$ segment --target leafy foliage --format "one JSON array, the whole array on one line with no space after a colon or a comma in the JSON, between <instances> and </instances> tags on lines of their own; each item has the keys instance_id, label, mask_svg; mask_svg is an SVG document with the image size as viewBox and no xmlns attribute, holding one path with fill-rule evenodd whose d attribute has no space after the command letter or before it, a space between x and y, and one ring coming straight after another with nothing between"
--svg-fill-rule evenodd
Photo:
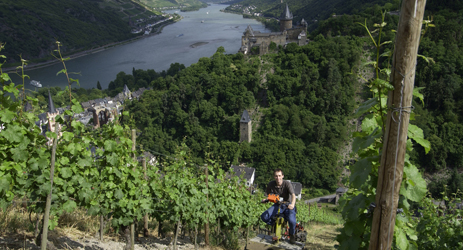
<instances>
[{"instance_id":1,"label":"leafy foliage","mask_svg":"<svg viewBox=\"0 0 463 250\"><path fill-rule=\"evenodd\" d=\"M372 98L363 103L356 112L364 117L362 124L362 132L354 133L353 151L359 158L351 168L351 174L348 182L349 188L347 197L343 199L343 217L345 221L344 227L337 239L340 244L339 249L368 249L374 207L369 204L374 204L375 200L381 151L383 147L382 139L387 112L386 102L383 100L391 88L387 83L390 73L388 60L380 61L380 55L391 55L384 52L390 49L381 39L382 29L386 26L383 13L383 23L374 27L379 27L378 36L373 37L366 24L360 24L366 28L376 49L376 61L367 64L373 66L377 76L369 81L368 85ZM408 131L407 152L405 159L402 182L400 188L400 195L398 208L404 211L396 217L394 231L394 247L400 249L416 249L417 245L415 241L417 237L416 224L412 224L410 202L420 202L426 194L426 183L416 167L409 159L408 152L413 150L412 139L427 150L431 147L429 142L424 139L422 130L415 126L409 126Z\"/></svg>"},{"instance_id":2,"label":"leafy foliage","mask_svg":"<svg viewBox=\"0 0 463 250\"><path fill-rule=\"evenodd\" d=\"M134 118L135 124L141 131L140 142L144 148L164 154L173 154L176 147L184 140L192 152L192 157L197 164L202 164L208 147L214 159L219 158L221 165L228 168L227 163L246 162L248 166L256 168L257 181L263 188L271 177L272 169L284 166L286 178L311 186L331 190L335 190L340 172L337 151L347 137L347 119L354 107L353 99L355 79L341 72L350 71L360 56L360 39L342 37L338 38L325 38L321 35L318 40L302 47L290 45L276 54L271 54L264 57L265 64L257 57L245 58L242 54L225 55L219 50L210 58L202 58L196 63L187 68L173 64L164 77L141 70L134 70L132 76L121 73L109 88L119 89L125 84L133 84L135 79L140 82L144 79L154 90L145 92L144 96L137 101L130 102L127 106ZM265 118L252 121L258 128L254 130L252 143L238 143L239 134L239 120L244 108L261 115ZM265 71L265 85L261 75L260 71ZM257 105L264 108L259 110Z\"/></svg>"}]
</instances>

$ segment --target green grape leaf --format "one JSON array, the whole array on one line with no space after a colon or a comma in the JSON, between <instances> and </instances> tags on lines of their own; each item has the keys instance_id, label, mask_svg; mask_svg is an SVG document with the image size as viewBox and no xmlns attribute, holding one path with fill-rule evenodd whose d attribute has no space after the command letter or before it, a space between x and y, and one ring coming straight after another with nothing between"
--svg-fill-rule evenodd
<instances>
[{"instance_id":1,"label":"green grape leaf","mask_svg":"<svg viewBox=\"0 0 463 250\"><path fill-rule=\"evenodd\" d=\"M7 139L9 141L13 143L16 142L21 142L24 137L23 132L19 126L15 125L11 125L6 128L3 133L0 134L1 135Z\"/></svg>"},{"instance_id":2,"label":"green grape leaf","mask_svg":"<svg viewBox=\"0 0 463 250\"><path fill-rule=\"evenodd\" d=\"M372 116L374 115L367 115L362 121L362 131L366 132L367 133L372 133L378 126L376 119Z\"/></svg>"},{"instance_id":3,"label":"green grape leaf","mask_svg":"<svg viewBox=\"0 0 463 250\"><path fill-rule=\"evenodd\" d=\"M70 132L64 131L62 134L62 138L67 141L69 141L73 139L74 138L74 134Z\"/></svg>"},{"instance_id":4,"label":"green grape leaf","mask_svg":"<svg viewBox=\"0 0 463 250\"><path fill-rule=\"evenodd\" d=\"M116 166L118 164L119 160L119 159L118 155L113 152L111 155L107 155L106 157L108 164L109 162L112 166Z\"/></svg>"},{"instance_id":5,"label":"green grape leaf","mask_svg":"<svg viewBox=\"0 0 463 250\"><path fill-rule=\"evenodd\" d=\"M4 176L3 175L1 179L0 177L0 194L3 191L5 191L5 193L8 189L9 191L10 184L8 180L9 179Z\"/></svg>"},{"instance_id":6,"label":"green grape leaf","mask_svg":"<svg viewBox=\"0 0 463 250\"><path fill-rule=\"evenodd\" d=\"M350 177L350 181L354 187L360 188L362 184L364 184L366 180L367 180L372 169L372 166L370 161L366 158L358 161L352 166L352 173Z\"/></svg>"},{"instance_id":7,"label":"green grape leaf","mask_svg":"<svg viewBox=\"0 0 463 250\"><path fill-rule=\"evenodd\" d=\"M72 104L73 102L72 108L71 108L74 113L80 113L84 112L84 111L81 104L75 99L72 99Z\"/></svg>"},{"instance_id":8,"label":"green grape leaf","mask_svg":"<svg viewBox=\"0 0 463 250\"><path fill-rule=\"evenodd\" d=\"M411 124L409 124L408 131L408 137L412 139L420 145L425 149L425 153L427 154L431 148L431 145L429 141L425 139L424 138L423 132L422 129L415 125Z\"/></svg>"},{"instance_id":9,"label":"green grape leaf","mask_svg":"<svg viewBox=\"0 0 463 250\"><path fill-rule=\"evenodd\" d=\"M355 220L358 218L359 214L359 209L364 209L368 206L366 205L367 201L367 197L366 197L361 193L348 202L347 206L348 208L347 212L348 210L347 218L350 220Z\"/></svg>"},{"instance_id":10,"label":"green grape leaf","mask_svg":"<svg viewBox=\"0 0 463 250\"><path fill-rule=\"evenodd\" d=\"M371 110L374 106L378 104L378 99L376 98L372 98L362 103L356 111L354 115L356 116L354 117L358 117L367 112L371 111Z\"/></svg>"},{"instance_id":11,"label":"green grape leaf","mask_svg":"<svg viewBox=\"0 0 463 250\"><path fill-rule=\"evenodd\" d=\"M376 139L381 137L383 135L380 133L376 133L378 129L378 126L371 134L366 137L356 137L353 142L352 146L352 150L355 152L357 152L361 149L367 148L368 147L374 143Z\"/></svg>"},{"instance_id":12,"label":"green grape leaf","mask_svg":"<svg viewBox=\"0 0 463 250\"><path fill-rule=\"evenodd\" d=\"M424 105L424 98L423 93L422 95L419 91L425 88L426 87L415 87L413 90L413 95L414 97L418 97L422 103L423 107Z\"/></svg>"},{"instance_id":13,"label":"green grape leaf","mask_svg":"<svg viewBox=\"0 0 463 250\"><path fill-rule=\"evenodd\" d=\"M373 86L374 85L376 85L382 88L385 88L389 90L394 90L394 86L389 83L388 81L378 78L377 78L372 81Z\"/></svg>"},{"instance_id":14,"label":"green grape leaf","mask_svg":"<svg viewBox=\"0 0 463 250\"><path fill-rule=\"evenodd\" d=\"M421 199L425 197L427 190L426 180L424 180L416 166L407 163L404 167L404 174L407 178L405 184L401 186L400 194L413 201L417 202L421 201Z\"/></svg>"},{"instance_id":15,"label":"green grape leaf","mask_svg":"<svg viewBox=\"0 0 463 250\"><path fill-rule=\"evenodd\" d=\"M66 73L66 69L61 69L63 70L58 71L56 75L58 75L62 73Z\"/></svg>"},{"instance_id":16,"label":"green grape leaf","mask_svg":"<svg viewBox=\"0 0 463 250\"><path fill-rule=\"evenodd\" d=\"M20 148L14 148L10 149L10 151L13 155L12 154L12 159L17 162L24 161L26 161L29 154L28 152Z\"/></svg>"},{"instance_id":17,"label":"green grape leaf","mask_svg":"<svg viewBox=\"0 0 463 250\"><path fill-rule=\"evenodd\" d=\"M67 165L69 162L69 158L64 156L60 157L59 161L61 165Z\"/></svg>"},{"instance_id":18,"label":"green grape leaf","mask_svg":"<svg viewBox=\"0 0 463 250\"><path fill-rule=\"evenodd\" d=\"M0 117L1 121L8 123L12 122L11 121L15 116L15 112L11 111L7 109L2 109L0 113Z\"/></svg>"},{"instance_id":19,"label":"green grape leaf","mask_svg":"<svg viewBox=\"0 0 463 250\"><path fill-rule=\"evenodd\" d=\"M67 167L62 167L64 168L61 168L60 172L62 177L64 178L68 178L72 176L73 174L73 170L72 172L71 168Z\"/></svg>"},{"instance_id":20,"label":"green grape leaf","mask_svg":"<svg viewBox=\"0 0 463 250\"><path fill-rule=\"evenodd\" d=\"M114 195L115 198L119 200L123 198L124 196L124 195L121 189L118 188L115 192Z\"/></svg>"},{"instance_id":21,"label":"green grape leaf","mask_svg":"<svg viewBox=\"0 0 463 250\"><path fill-rule=\"evenodd\" d=\"M111 152L115 150L116 150L117 146L117 142L112 140L108 140L104 142L104 147L105 151Z\"/></svg>"},{"instance_id":22,"label":"green grape leaf","mask_svg":"<svg viewBox=\"0 0 463 250\"><path fill-rule=\"evenodd\" d=\"M3 88L4 91L11 93L16 97L18 97L19 91L15 86L15 84L13 83L8 84L10 85L5 85ZM2 76L3 78L3 75ZM9 77L8 78L9 80Z\"/></svg>"},{"instance_id":23,"label":"green grape leaf","mask_svg":"<svg viewBox=\"0 0 463 250\"><path fill-rule=\"evenodd\" d=\"M400 228L395 226L394 235L396 239L396 245L397 245L399 249L405 250L408 248L409 242L404 231Z\"/></svg>"},{"instance_id":24,"label":"green grape leaf","mask_svg":"<svg viewBox=\"0 0 463 250\"><path fill-rule=\"evenodd\" d=\"M88 167L92 165L92 159L87 157L79 159L77 164L78 164L79 167Z\"/></svg>"},{"instance_id":25,"label":"green grape leaf","mask_svg":"<svg viewBox=\"0 0 463 250\"><path fill-rule=\"evenodd\" d=\"M70 200L66 201L62 206L62 209L67 212L69 213L73 211L77 206L76 202L72 200Z\"/></svg>"}]
</instances>

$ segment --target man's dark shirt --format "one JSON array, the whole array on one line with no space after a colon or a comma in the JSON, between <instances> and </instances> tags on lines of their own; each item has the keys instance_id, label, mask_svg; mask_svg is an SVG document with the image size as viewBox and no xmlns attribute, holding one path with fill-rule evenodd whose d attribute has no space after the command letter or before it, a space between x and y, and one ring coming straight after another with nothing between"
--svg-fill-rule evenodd
<instances>
[{"instance_id":1,"label":"man's dark shirt","mask_svg":"<svg viewBox=\"0 0 463 250\"><path fill-rule=\"evenodd\" d=\"M273 181L269 182L269 183L266 190L266 194L276 194L283 198L285 202L286 201L291 202L291 196L289 195L294 194L294 192L293 187L289 181L283 180L282 186L278 187L277 188L276 181Z\"/></svg>"}]
</instances>

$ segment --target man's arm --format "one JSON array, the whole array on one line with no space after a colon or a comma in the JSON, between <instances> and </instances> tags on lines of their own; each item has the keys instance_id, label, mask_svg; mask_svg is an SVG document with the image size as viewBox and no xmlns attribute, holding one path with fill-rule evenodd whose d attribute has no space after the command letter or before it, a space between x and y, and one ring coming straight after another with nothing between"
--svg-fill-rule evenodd
<instances>
[{"instance_id":1,"label":"man's arm","mask_svg":"<svg viewBox=\"0 0 463 250\"><path fill-rule=\"evenodd\" d=\"M269 183L266 188L265 196L267 197L269 193L270 195L271 192L270 183ZM261 202L264 203L262 202L267 202L268 201L266 197L264 200L263 198Z\"/></svg>"},{"instance_id":2,"label":"man's arm","mask_svg":"<svg viewBox=\"0 0 463 250\"><path fill-rule=\"evenodd\" d=\"M296 202L296 196L293 192L291 195L291 202L288 206L288 207L290 210L294 209Z\"/></svg>"}]
</instances>

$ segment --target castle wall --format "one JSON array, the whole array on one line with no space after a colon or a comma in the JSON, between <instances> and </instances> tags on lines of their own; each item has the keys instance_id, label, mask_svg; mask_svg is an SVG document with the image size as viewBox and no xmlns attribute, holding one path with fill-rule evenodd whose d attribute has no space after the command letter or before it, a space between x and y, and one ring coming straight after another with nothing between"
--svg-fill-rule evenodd
<instances>
[{"instance_id":1,"label":"castle wall","mask_svg":"<svg viewBox=\"0 0 463 250\"><path fill-rule=\"evenodd\" d=\"M291 40L297 40L299 35L302 31L306 31L306 28L304 27L296 27L294 28L293 28L289 30L287 30L288 35L288 39Z\"/></svg>"}]
</instances>

